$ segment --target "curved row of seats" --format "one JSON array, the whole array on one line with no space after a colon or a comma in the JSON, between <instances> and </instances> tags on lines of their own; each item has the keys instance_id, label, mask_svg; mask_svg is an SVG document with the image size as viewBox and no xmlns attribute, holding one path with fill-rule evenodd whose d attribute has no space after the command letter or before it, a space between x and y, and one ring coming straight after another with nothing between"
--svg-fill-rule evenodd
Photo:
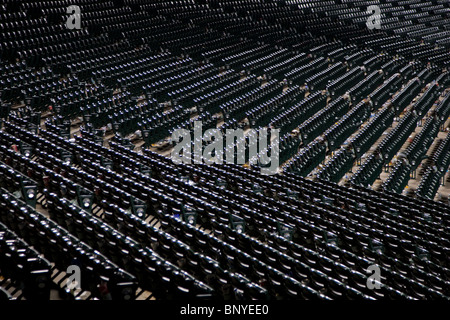
<instances>
[{"instance_id":1,"label":"curved row of seats","mask_svg":"<svg viewBox=\"0 0 450 320\"><path fill-rule=\"evenodd\" d=\"M408 181L410 176L410 173L417 168L417 167L423 159L427 151L438 132L441 124L430 117L426 122L421 131L416 135L411 143L399 159L393 170L382 186L383 190L388 190L399 193L402 192Z\"/></svg>"}]
</instances>

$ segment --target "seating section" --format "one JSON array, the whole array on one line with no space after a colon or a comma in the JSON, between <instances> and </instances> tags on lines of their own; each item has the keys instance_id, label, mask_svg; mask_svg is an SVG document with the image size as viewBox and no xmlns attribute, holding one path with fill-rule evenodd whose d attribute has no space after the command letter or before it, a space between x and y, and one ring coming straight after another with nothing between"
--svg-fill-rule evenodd
<instances>
[{"instance_id":1,"label":"seating section","mask_svg":"<svg viewBox=\"0 0 450 320\"><path fill-rule=\"evenodd\" d=\"M448 154L449 142L450 138L448 136L439 146L439 148L434 156L433 155L432 161L433 165L427 168L417 189L417 193L425 198L433 198L436 193L439 186L440 181L445 174L445 168L450 164L450 160Z\"/></svg>"},{"instance_id":2,"label":"seating section","mask_svg":"<svg viewBox=\"0 0 450 320\"><path fill-rule=\"evenodd\" d=\"M11 278L14 282L8 285L20 288L24 297L29 300L48 300L50 297L50 274L51 266L49 261L40 257L40 253L33 249L16 234L8 229L5 225L0 223L0 246L2 254L0 258L2 267L4 270L4 280Z\"/></svg>"},{"instance_id":3,"label":"seating section","mask_svg":"<svg viewBox=\"0 0 450 320\"><path fill-rule=\"evenodd\" d=\"M450 167L450 134L446 134L450 112L450 40L450 4L444 0L383 1L380 5L381 30L371 30L365 25L370 15L366 10L374 1L338 0L198 0L164 1L129 0L100 2L91 0L79 1L81 29L66 27L68 1L25 1L0 4L0 236L0 299L50 300L51 290L56 288L61 299L135 300L140 299L172 300L177 299L215 300L450 299L450 200L433 201ZM202 123L202 132L216 128L225 136L227 129L244 129L237 143L250 148L251 133L279 129L278 149L267 147L254 158L246 151L244 165L227 162L223 164L175 164L169 156L173 146L171 135L180 128L193 132L197 121ZM280 155L277 175L261 175L263 152ZM374 265L381 267L380 290L369 289L367 268ZM82 285L77 289L66 288L70 265L80 268ZM407 196L402 194L418 169L417 188ZM205 150L208 143L195 136L190 143ZM234 146L223 146L226 154L237 155Z\"/></svg>"}]
</instances>

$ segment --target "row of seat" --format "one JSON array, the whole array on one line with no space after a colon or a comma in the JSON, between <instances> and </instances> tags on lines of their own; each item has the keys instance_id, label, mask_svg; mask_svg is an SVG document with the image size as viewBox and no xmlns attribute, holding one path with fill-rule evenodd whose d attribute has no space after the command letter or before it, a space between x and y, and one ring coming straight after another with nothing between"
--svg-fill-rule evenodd
<instances>
[{"instance_id":1,"label":"row of seat","mask_svg":"<svg viewBox=\"0 0 450 320\"><path fill-rule=\"evenodd\" d=\"M419 118L410 111L400 120L400 121L379 144L372 155L367 158L359 169L352 177L350 181L353 183L361 185L372 185L381 172L382 166L390 161L404 143L415 127Z\"/></svg>"},{"instance_id":2,"label":"row of seat","mask_svg":"<svg viewBox=\"0 0 450 320\"><path fill-rule=\"evenodd\" d=\"M448 207L417 199L410 201L390 193L380 194L357 188L349 190L322 179L336 180L359 155L354 150L370 148L370 143L409 102L438 73L420 62L412 63L403 58L392 58L394 53L438 65L449 60L446 51L408 38L427 35L432 30L445 30L443 25L424 25L429 12L444 8L393 3L383 6L391 16L384 31L371 33L356 24L364 22L357 10L350 10L343 16L338 14L354 4L349 2L317 1L290 6L296 1L263 2L245 1L194 1L146 3L140 0L109 3L98 14L89 1L87 25L78 39L63 39L58 35L35 36L25 44L29 47L16 52L21 39L9 41L4 58L28 58L28 64L17 68L48 66L59 76L73 71L68 79L83 79L75 84L45 80L43 90L32 90L28 96L45 96L38 106L47 107L51 98L64 97L55 104L57 117L47 121L48 130L39 127L40 120L29 108L6 116L1 137L3 160L7 162L4 176L10 178L8 184L18 191L19 171L34 178L40 194L37 200L62 226L100 252L128 271L126 293L114 291L113 298L132 298L137 286L153 291L157 298L212 297L239 299L346 298L446 298L448 294ZM282 175L261 177L259 163L251 163L250 169L229 165L216 166L176 165L170 159L145 150L141 155L131 150L135 147L122 137L139 129L147 145L164 139L176 128L192 129L193 120L202 120L205 129L217 126L216 112L222 112L225 119L221 129L243 127L239 122L247 117L252 127L270 126L282 129L280 155L283 162L297 152L301 137L303 147L285 167ZM382 152L394 155L406 135L415 127L420 112L425 114L440 88L436 85L424 94L389 137L393 143L382 142ZM377 130L372 136L366 128L349 149L339 151L314 182L302 179L323 161L328 151L338 147L377 108L380 114L368 126ZM366 286L365 269L374 262L382 266L382 291L371 291ZM46 242L58 239L41 235L38 249L53 262L63 261L57 254L69 247L64 245L53 251L46 248ZM82 136L70 141L70 119L83 114ZM108 150L102 143L103 131L94 130L109 124L116 135ZM319 90L328 86L339 95L349 91L350 99L336 96L327 104L328 97ZM52 10L48 0L41 13L54 25L54 15L64 7ZM256 77L265 74L270 79L273 65L282 71L266 86ZM415 77L394 99L393 108L382 105L411 77ZM26 79L31 68L15 78L7 76L9 86ZM95 275L88 282L88 288L99 297ZM447 104L436 108L437 119L447 115ZM406 12L411 20L401 30L397 24ZM310 142L337 120L338 124L323 137ZM22 230L13 220L2 221L11 229ZM301 87L306 81L310 94L305 98ZM31 226L25 236L36 243ZM242 81L236 71L249 70ZM129 63L121 52L133 52ZM7 91L12 103L18 92ZM189 109L195 106L197 115L193 119ZM355 39L355 45L344 45L348 39ZM300 130L300 136L291 135L291 129ZM333 8L328 16L316 14ZM162 58L154 64L148 56ZM289 77L287 66L296 67ZM389 34L402 35L384 41ZM26 21L32 14L26 11L23 16ZM374 156L383 165L386 159ZM370 92L370 100L360 102ZM36 221L26 220L33 228ZM380 49L389 52L380 56Z\"/></svg>"},{"instance_id":3,"label":"row of seat","mask_svg":"<svg viewBox=\"0 0 450 320\"><path fill-rule=\"evenodd\" d=\"M85 178L84 180L86 180ZM104 189L104 188L103 187L103 189Z\"/></svg>"},{"instance_id":4,"label":"row of seat","mask_svg":"<svg viewBox=\"0 0 450 320\"><path fill-rule=\"evenodd\" d=\"M292 104L296 105L298 102L303 100L305 96L305 90L298 86L292 86L282 93L263 103L256 107L250 109L246 112L246 116L252 128L257 128L266 126L270 123L274 116L276 114L284 111Z\"/></svg>"},{"instance_id":5,"label":"row of seat","mask_svg":"<svg viewBox=\"0 0 450 320\"><path fill-rule=\"evenodd\" d=\"M300 176L305 177L325 159L327 149L326 145L322 142L315 140L302 149L290 160L283 167L283 172L292 172Z\"/></svg>"},{"instance_id":6,"label":"row of seat","mask_svg":"<svg viewBox=\"0 0 450 320\"><path fill-rule=\"evenodd\" d=\"M24 298L28 300L49 300L50 296L50 272L52 268L49 261L41 257L40 253L33 249L16 234L9 229L4 224L0 223L0 246L2 254L0 258L2 269L3 282L10 278L13 281L8 285L21 289Z\"/></svg>"},{"instance_id":7,"label":"row of seat","mask_svg":"<svg viewBox=\"0 0 450 320\"><path fill-rule=\"evenodd\" d=\"M307 145L309 143L334 123L348 112L350 108L350 104L348 100L344 98L340 97L339 98L331 102L325 107L305 121L297 128L302 141L303 145ZM285 125L281 129L285 130Z\"/></svg>"},{"instance_id":8,"label":"row of seat","mask_svg":"<svg viewBox=\"0 0 450 320\"><path fill-rule=\"evenodd\" d=\"M84 280L81 284L82 288L90 292L93 297L108 299L108 295L102 297L102 293L99 289L100 283L107 284L110 294L109 299L126 300L134 299L136 285L135 278L113 264L105 257L74 237L64 229L40 213L25 205L21 205L19 200L2 188L1 197L1 206L6 209L8 213L1 216L1 221L11 230L15 232L29 244L36 248L41 253L48 257L48 260L54 262L59 270L65 270L71 265L78 265L82 272L81 276ZM70 256L64 253L70 251ZM45 292L45 287L40 288ZM46 298L42 294L40 298ZM44 272L41 276L45 276Z\"/></svg>"},{"instance_id":9,"label":"row of seat","mask_svg":"<svg viewBox=\"0 0 450 320\"><path fill-rule=\"evenodd\" d=\"M440 123L435 121L430 117L426 122L421 131L416 135L411 143L398 159L396 164L393 170L382 186L383 189L399 193L403 191L409 180L411 171L414 171L424 158L428 149L433 141L438 132L440 127Z\"/></svg>"},{"instance_id":10,"label":"row of seat","mask_svg":"<svg viewBox=\"0 0 450 320\"><path fill-rule=\"evenodd\" d=\"M445 174L450 163L449 158L449 151L448 153L449 141L450 139L448 134L446 138L441 145L439 145L438 149L432 160L433 160L433 165L427 168L417 188L416 193L421 196L430 199L434 199L434 195L436 194L441 179Z\"/></svg>"},{"instance_id":11,"label":"row of seat","mask_svg":"<svg viewBox=\"0 0 450 320\"><path fill-rule=\"evenodd\" d=\"M380 134L392 123L395 113L391 106L386 106L377 114L373 120L369 122L367 126L362 129L356 137L352 138L351 143L351 148L353 153L353 157L349 154L345 157L345 161L333 157L330 164L337 160L346 170L351 168L352 163L368 150L372 144L376 141ZM437 86L433 83L415 104L415 109L418 115L422 115L421 108L429 109L436 98L437 90ZM420 159L414 157L409 161L414 162L414 168L420 163ZM334 178L339 180L346 171L344 169L338 176ZM434 137L437 132L436 130L439 128L439 124L434 128L435 130L431 137ZM421 142L416 145L423 146ZM432 139L428 141L431 145Z\"/></svg>"}]
</instances>

